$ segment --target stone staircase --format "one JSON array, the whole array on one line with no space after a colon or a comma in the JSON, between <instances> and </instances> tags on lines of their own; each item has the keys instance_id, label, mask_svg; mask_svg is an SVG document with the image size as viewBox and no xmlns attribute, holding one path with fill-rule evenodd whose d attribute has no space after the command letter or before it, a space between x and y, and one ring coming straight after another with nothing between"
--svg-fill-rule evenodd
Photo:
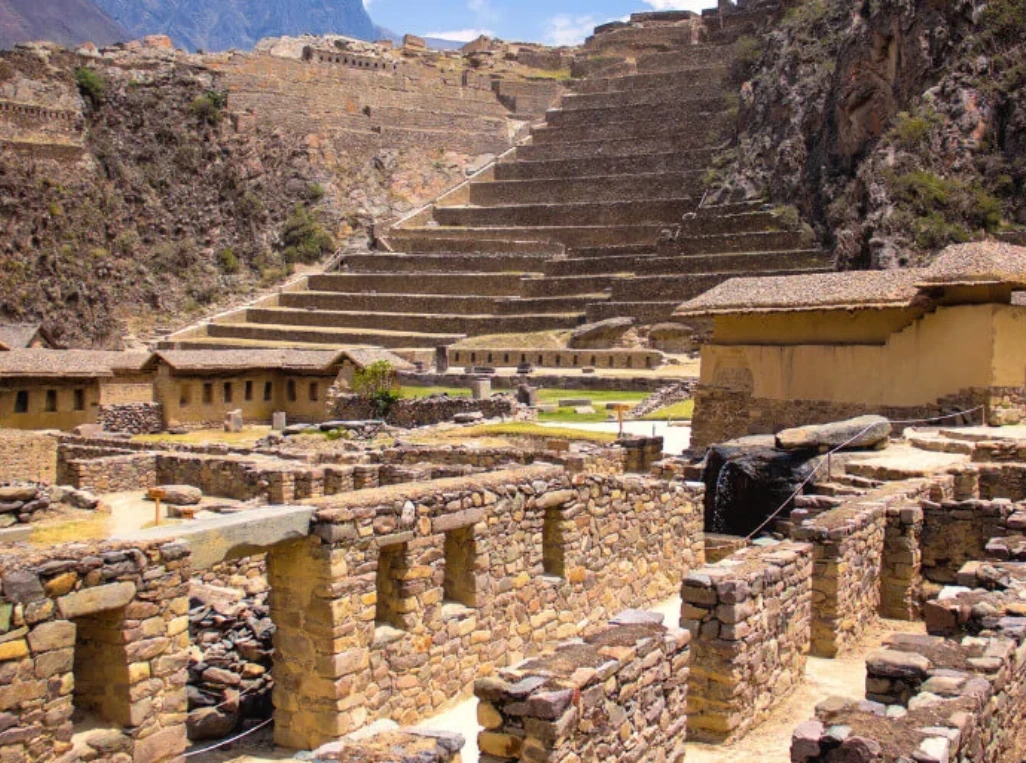
<instances>
[{"instance_id":1,"label":"stone staircase","mask_svg":"<svg viewBox=\"0 0 1026 763\"><path fill-rule=\"evenodd\" d=\"M343 272L310 277L300 290L283 293L274 302L226 316L205 328L210 341L371 344L395 348L421 348L448 345L467 335L516 334L573 327L583 322L627 315L647 324L666 321L679 304L737 274L763 273L776 275L830 269L830 258L760 205L743 203L701 208L703 177L731 121L728 75L736 37L753 23L751 11L706 12L702 26L678 13L639 14L632 25L607 25L588 42L587 55L602 56L599 71L572 84L571 92L532 129L529 142L506 155L494 166L384 235L380 252L347 255Z\"/></svg>"}]
</instances>

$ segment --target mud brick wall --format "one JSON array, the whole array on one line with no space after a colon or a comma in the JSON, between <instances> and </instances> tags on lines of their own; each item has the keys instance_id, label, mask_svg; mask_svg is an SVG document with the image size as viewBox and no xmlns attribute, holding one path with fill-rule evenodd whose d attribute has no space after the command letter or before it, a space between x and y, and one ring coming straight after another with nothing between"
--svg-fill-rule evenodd
<instances>
[{"instance_id":1,"label":"mud brick wall","mask_svg":"<svg viewBox=\"0 0 1026 763\"><path fill-rule=\"evenodd\" d=\"M483 762L510 763L517 761L547 761L554 763L585 761L683 761L687 728L689 632L652 623L619 624L615 622L582 639L557 645L553 652L500 671L497 677L479 679L474 686L479 703L478 716L484 728L477 739Z\"/></svg>"},{"instance_id":2,"label":"mud brick wall","mask_svg":"<svg viewBox=\"0 0 1026 763\"><path fill-rule=\"evenodd\" d=\"M189 637L187 582L190 574L189 550L183 544L130 545L106 543L97 545L75 544L39 552L20 547L6 550L0 561L0 714L5 729L0 752L7 761L39 761L56 759L70 751L74 709L89 710L122 732L120 738L102 734L102 747L95 750L96 757L116 763L175 761L187 742L184 723Z\"/></svg>"},{"instance_id":3,"label":"mud brick wall","mask_svg":"<svg viewBox=\"0 0 1026 763\"><path fill-rule=\"evenodd\" d=\"M158 479L158 453L142 453L141 454L123 455L93 459L68 461L63 472L67 484L77 488L100 494L146 490L159 484Z\"/></svg>"},{"instance_id":4,"label":"mud brick wall","mask_svg":"<svg viewBox=\"0 0 1026 763\"><path fill-rule=\"evenodd\" d=\"M689 679L688 726L693 740L719 742L739 738L766 719L775 707L804 680L806 661L811 641L812 583L812 544L788 542L772 546L750 548L735 553L723 564L706 566L691 572L683 582L681 623L690 630L693 656Z\"/></svg>"},{"instance_id":5,"label":"mud brick wall","mask_svg":"<svg viewBox=\"0 0 1026 763\"><path fill-rule=\"evenodd\" d=\"M959 641L924 636L896 635L867 660L867 701L844 702L833 699L818 706L816 719L798 725L792 738L791 759L794 763L824 763L842 760L879 761L977 761L989 763L1020 763L1026 745L1026 678L1015 640L1000 637Z\"/></svg>"},{"instance_id":6,"label":"mud brick wall","mask_svg":"<svg viewBox=\"0 0 1026 763\"><path fill-rule=\"evenodd\" d=\"M670 484L640 478L570 475L558 467L539 466L462 478L367 490L315 501L314 537L274 551L268 561L272 613L279 626L279 643L298 646L288 652L304 656L275 665L278 743L308 749L383 717L407 725L430 714L452 697L472 687L475 677L514 663L548 645L575 636L625 608L649 606L676 593L686 572L703 561L701 487Z\"/></svg>"},{"instance_id":7,"label":"mud brick wall","mask_svg":"<svg viewBox=\"0 0 1026 763\"><path fill-rule=\"evenodd\" d=\"M17 480L53 484L57 476L58 438L50 434L7 430L0 430L0 452L3 456L0 460L0 484Z\"/></svg>"}]
</instances>

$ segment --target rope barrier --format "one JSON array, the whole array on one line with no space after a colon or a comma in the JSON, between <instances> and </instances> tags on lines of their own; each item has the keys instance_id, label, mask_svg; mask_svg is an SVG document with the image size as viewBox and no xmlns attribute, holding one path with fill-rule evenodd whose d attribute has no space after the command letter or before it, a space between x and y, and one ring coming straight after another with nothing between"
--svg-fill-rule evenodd
<instances>
[{"instance_id":1,"label":"rope barrier","mask_svg":"<svg viewBox=\"0 0 1026 763\"><path fill-rule=\"evenodd\" d=\"M233 743L252 734L265 727L273 722L273 718L264 721L253 728L239 734L235 736L202 749L187 752L182 755L187 758L213 751L222 747Z\"/></svg>"},{"instance_id":2,"label":"rope barrier","mask_svg":"<svg viewBox=\"0 0 1026 763\"><path fill-rule=\"evenodd\" d=\"M815 476L832 455L838 452L857 440L876 425L870 425L848 440L824 455L813 470L784 503L750 534L745 537L745 541L750 541L776 518L801 492ZM910 424L938 422L971 414L984 409L984 404L975 408L957 413L922 419L890 421L891 425L900 424Z\"/></svg>"}]
</instances>

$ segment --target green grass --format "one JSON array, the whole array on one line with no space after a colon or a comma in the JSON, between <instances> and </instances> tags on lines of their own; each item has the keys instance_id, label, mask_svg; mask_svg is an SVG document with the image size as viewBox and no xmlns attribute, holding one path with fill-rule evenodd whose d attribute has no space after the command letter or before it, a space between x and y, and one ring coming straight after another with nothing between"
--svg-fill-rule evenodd
<instances>
[{"instance_id":1,"label":"green grass","mask_svg":"<svg viewBox=\"0 0 1026 763\"><path fill-rule=\"evenodd\" d=\"M691 420L694 412L694 400L689 399L675 404L659 410L642 417L642 421L661 421L672 420L676 421L687 420Z\"/></svg>"},{"instance_id":2,"label":"green grass","mask_svg":"<svg viewBox=\"0 0 1026 763\"><path fill-rule=\"evenodd\" d=\"M589 399L595 405L617 402L629 403L633 405L639 403L648 396L647 392L639 392L601 391L550 389L541 389L538 394L538 403L549 404L558 404L559 399Z\"/></svg>"},{"instance_id":3,"label":"green grass","mask_svg":"<svg viewBox=\"0 0 1026 763\"><path fill-rule=\"evenodd\" d=\"M466 397L471 395L471 390L468 388L460 388L436 386L428 387L423 387L403 386L401 389L401 396L405 398L412 398L414 399L426 397L433 395L445 394L456 397Z\"/></svg>"},{"instance_id":4,"label":"green grass","mask_svg":"<svg viewBox=\"0 0 1026 763\"><path fill-rule=\"evenodd\" d=\"M527 422L512 422L500 424L489 424L455 430L453 435L462 439L495 436L534 437L548 439L562 439L593 442L605 444L615 442L617 438L616 433L594 432L570 428L544 427L538 424Z\"/></svg>"},{"instance_id":5,"label":"green grass","mask_svg":"<svg viewBox=\"0 0 1026 763\"><path fill-rule=\"evenodd\" d=\"M577 414L572 408L561 408L557 412L551 413L539 413L538 418L539 422L554 423L597 423L606 422L610 413L604 410L598 410L593 414Z\"/></svg>"}]
</instances>

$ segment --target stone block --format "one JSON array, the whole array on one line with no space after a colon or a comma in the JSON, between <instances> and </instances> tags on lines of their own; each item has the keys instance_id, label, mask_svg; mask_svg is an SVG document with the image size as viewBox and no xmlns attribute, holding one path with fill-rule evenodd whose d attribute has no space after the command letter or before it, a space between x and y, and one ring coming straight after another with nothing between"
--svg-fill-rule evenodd
<instances>
[{"instance_id":1,"label":"stone block","mask_svg":"<svg viewBox=\"0 0 1026 763\"><path fill-rule=\"evenodd\" d=\"M119 609L128 605L136 595L136 587L134 583L126 582L120 582L93 588L84 589L57 599L57 607L63 619L71 619L113 610Z\"/></svg>"}]
</instances>

